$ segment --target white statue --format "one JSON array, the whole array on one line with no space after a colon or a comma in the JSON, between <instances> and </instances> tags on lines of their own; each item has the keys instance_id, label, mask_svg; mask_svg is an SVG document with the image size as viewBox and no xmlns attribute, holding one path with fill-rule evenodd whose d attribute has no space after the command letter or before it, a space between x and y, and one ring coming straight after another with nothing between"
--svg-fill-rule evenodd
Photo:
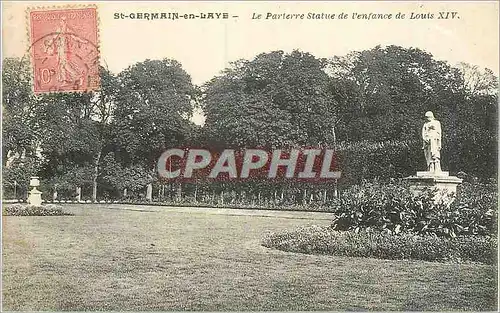
<instances>
[{"instance_id":1,"label":"white statue","mask_svg":"<svg viewBox=\"0 0 500 313\"><path fill-rule=\"evenodd\" d=\"M427 121L423 126L422 131L423 149L427 164L427 171L437 173L441 172L440 159L441 141L442 135L440 122L435 119L432 112L428 111L425 115Z\"/></svg>"}]
</instances>

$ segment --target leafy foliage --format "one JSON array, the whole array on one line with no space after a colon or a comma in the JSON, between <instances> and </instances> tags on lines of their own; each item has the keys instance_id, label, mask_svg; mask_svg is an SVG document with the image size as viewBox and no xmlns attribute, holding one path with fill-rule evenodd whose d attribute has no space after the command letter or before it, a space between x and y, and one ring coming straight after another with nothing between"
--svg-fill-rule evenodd
<instances>
[{"instance_id":1,"label":"leafy foliage","mask_svg":"<svg viewBox=\"0 0 500 313\"><path fill-rule=\"evenodd\" d=\"M213 79L203 87L204 95L202 99L203 109L206 115L205 129L207 140L214 145L221 144L240 147L277 147L299 145L317 145L326 143L329 139L334 113L332 104L333 99L329 93L329 77L324 71L327 62L310 54L298 51L286 55L282 50L258 55L251 61L240 61L232 63L232 68L226 69L222 75Z\"/></svg>"},{"instance_id":2,"label":"leafy foliage","mask_svg":"<svg viewBox=\"0 0 500 313\"><path fill-rule=\"evenodd\" d=\"M378 46L372 49L351 53L343 57L335 57L330 60L328 68L332 78L332 92L336 100L339 120L336 130L338 141L355 142L366 141L372 143L398 140L404 142L414 141L420 137L419 133L423 123L423 113L431 109L443 125L443 143L442 160L451 172L462 171L483 178L497 177L496 171L490 171L497 168L497 155L498 93L493 92L498 80L488 68L481 72L474 66L462 64L457 68L452 67L444 62L435 60L432 55L419 49L394 46L382 47ZM403 162L410 161L416 156L420 157L418 153L409 155Z\"/></svg>"},{"instance_id":3,"label":"leafy foliage","mask_svg":"<svg viewBox=\"0 0 500 313\"><path fill-rule=\"evenodd\" d=\"M341 58L333 58L331 62L332 75L340 79L354 82L349 90L352 94L350 104L351 108L344 111L340 135L341 140L356 141L364 140L375 141L382 141L398 139L405 141L417 138L422 123L417 117L421 117L425 111L432 110L439 116L444 107L451 104L450 99L458 90L461 83L459 72L451 68L444 62L433 60L432 55L419 49L411 48L407 49L396 46L390 46L383 48L377 45L375 48L353 53Z\"/></svg>"},{"instance_id":4,"label":"leafy foliage","mask_svg":"<svg viewBox=\"0 0 500 313\"><path fill-rule=\"evenodd\" d=\"M51 179L54 184L64 185L67 181L77 186L88 184L93 185L93 197L96 201L97 190L98 170L102 155L105 151L110 149L111 135L110 123L113 113L117 83L116 78L107 70L101 67L101 89L95 92L79 93L60 93L48 94L40 96L37 102L36 113L37 122L41 130L39 134L43 156L46 161L40 176Z\"/></svg>"},{"instance_id":5,"label":"leafy foliage","mask_svg":"<svg viewBox=\"0 0 500 313\"><path fill-rule=\"evenodd\" d=\"M13 204L11 205L4 206L3 211L3 215L12 216L55 216L74 215L64 211L60 205L50 204L39 206L19 204Z\"/></svg>"},{"instance_id":6,"label":"leafy foliage","mask_svg":"<svg viewBox=\"0 0 500 313\"><path fill-rule=\"evenodd\" d=\"M343 186L348 186L361 183L366 180L377 180L388 181L391 179L407 177L414 174L415 170L419 168L419 164L423 164L424 158L421 148L421 142L413 140L409 141L393 140L395 141L375 142L364 141L355 143L343 142L337 145L336 154L336 159L339 169L342 173L342 178L340 182Z\"/></svg>"},{"instance_id":7,"label":"leafy foliage","mask_svg":"<svg viewBox=\"0 0 500 313\"><path fill-rule=\"evenodd\" d=\"M35 176L41 168L40 162L41 161L34 157L27 157L13 160L8 166L4 166L2 173L2 179L4 188L4 192L8 191L12 191L12 193L15 188L17 194L12 194L13 198L17 199L18 196L26 194L27 188L29 185L30 177ZM16 188L13 186L16 185Z\"/></svg>"},{"instance_id":8,"label":"leafy foliage","mask_svg":"<svg viewBox=\"0 0 500 313\"><path fill-rule=\"evenodd\" d=\"M138 165L133 165L125 167L114 159L112 152L104 157L102 168L102 177L103 183L121 191L126 188L131 191L136 191L142 188L152 180L151 173L142 166Z\"/></svg>"},{"instance_id":9,"label":"leafy foliage","mask_svg":"<svg viewBox=\"0 0 500 313\"><path fill-rule=\"evenodd\" d=\"M329 227L313 226L301 227L292 231L270 234L262 240L262 246L293 252L312 254L322 254L355 257L372 257L384 259L412 259L430 261L477 262L496 264L496 238L477 236L446 238L431 236L420 236L413 234L400 234L396 235L387 233L363 231L358 232L348 231L338 231Z\"/></svg>"},{"instance_id":10,"label":"leafy foliage","mask_svg":"<svg viewBox=\"0 0 500 313\"><path fill-rule=\"evenodd\" d=\"M498 93L498 78L494 75L492 70L486 68L482 70L476 65L472 65L467 63L461 62L458 67L458 68L462 75L464 84L463 89L467 91L468 94L473 95L493 95Z\"/></svg>"},{"instance_id":11,"label":"leafy foliage","mask_svg":"<svg viewBox=\"0 0 500 313\"><path fill-rule=\"evenodd\" d=\"M121 162L127 165L140 163L147 169L153 168L160 154L167 148L185 144L193 127L189 120L193 111L192 101L195 100L196 90L192 84L190 76L185 72L180 63L174 60L165 59L163 60L148 60L136 64L126 69L119 74L120 87L116 91L118 104L115 112L113 122L115 143L121 156Z\"/></svg>"},{"instance_id":12,"label":"leafy foliage","mask_svg":"<svg viewBox=\"0 0 500 313\"><path fill-rule=\"evenodd\" d=\"M36 136L37 125L33 117L36 100L31 90L29 61L25 59L21 60L16 58L7 58L3 60L2 79L2 104L3 108L2 113L2 127L3 131L2 136L3 165L5 165L9 151L20 154L26 153L28 156L34 154L37 145Z\"/></svg>"},{"instance_id":13,"label":"leafy foliage","mask_svg":"<svg viewBox=\"0 0 500 313\"><path fill-rule=\"evenodd\" d=\"M403 233L413 233L421 235L432 235L444 237L454 237L468 235L493 236L496 232L495 220L498 212L496 206L497 192L490 186L481 185L473 187L467 183L460 191L456 200L450 205L443 203L434 203L435 190L429 190L417 196L412 195L409 189L401 184L390 184L384 185L369 183L364 184L353 186L343 194L341 198L332 200L332 210L336 216L332 225L333 229L359 231L365 229L381 231L394 234Z\"/></svg>"},{"instance_id":14,"label":"leafy foliage","mask_svg":"<svg viewBox=\"0 0 500 313\"><path fill-rule=\"evenodd\" d=\"M26 60L8 58L4 60L3 79L3 136L2 141L4 166L9 156L24 156L30 160L12 163L12 169L3 168L10 183L37 174L46 183L72 191L76 185L86 190L91 187L93 201L106 193L115 198L123 187L138 191L150 182L156 182L154 168L158 157L166 148L187 146L234 147L260 147L265 148L295 146L334 147L337 151L339 167L343 174L338 183L343 187L373 179L388 180L407 176L425 166L419 140L423 112L432 109L444 127L442 163L452 173L462 172L469 177L476 176L485 181L497 175L498 137L497 133L498 115L498 80L491 70L463 63L457 69L421 50L396 46L378 47L327 60L298 50L288 53L277 51L259 54L252 60L240 60L201 87L193 86L190 77L177 61L168 59L138 62L116 75L101 67L101 90L97 92L54 94L36 96L31 92L29 64ZM272 184L258 182L212 185L202 181L196 188L209 192L238 192L266 194L269 205L277 205L276 193L289 194L289 199L281 196L279 205L296 202L297 195L309 188L283 182ZM202 128L189 121L195 107L200 107L206 116L206 123ZM113 159L104 159L111 154Z\"/></svg>"}]
</instances>

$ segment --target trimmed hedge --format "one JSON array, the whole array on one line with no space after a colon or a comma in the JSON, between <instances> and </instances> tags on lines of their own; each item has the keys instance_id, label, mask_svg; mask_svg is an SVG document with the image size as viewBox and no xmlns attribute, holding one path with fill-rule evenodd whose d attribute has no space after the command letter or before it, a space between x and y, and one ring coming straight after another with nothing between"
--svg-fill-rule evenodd
<instances>
[{"instance_id":1,"label":"trimmed hedge","mask_svg":"<svg viewBox=\"0 0 500 313\"><path fill-rule=\"evenodd\" d=\"M368 141L354 142L343 142L337 145L337 157L338 167L342 172L342 177L338 182L343 186L348 186L362 183L363 180L371 180L375 179L384 180L389 180L393 178L403 178L414 174L415 170L421 167L425 162L424 156L421 149L421 141L407 141L391 140L393 141L375 142Z\"/></svg>"},{"instance_id":2,"label":"trimmed hedge","mask_svg":"<svg viewBox=\"0 0 500 313\"><path fill-rule=\"evenodd\" d=\"M58 205L50 204L40 206L28 205L16 203L17 204L8 205L3 208L2 214L5 216L58 216L73 215L73 214L63 211L62 206Z\"/></svg>"},{"instance_id":3,"label":"trimmed hedge","mask_svg":"<svg viewBox=\"0 0 500 313\"><path fill-rule=\"evenodd\" d=\"M419 140L392 140L380 142L367 141L351 142L341 142L336 146L338 167L342 172L342 177L339 181L341 185L346 186L360 183L364 180L378 179L387 181L394 178L401 178L414 175L416 169L425 170L425 159L421 147L423 143ZM454 172L464 172L469 177L477 177L484 182L497 177L497 138L485 138L480 141L464 141L445 137L443 147L442 153L443 163L447 165L447 170ZM473 156L470 151L477 151Z\"/></svg>"},{"instance_id":4,"label":"trimmed hedge","mask_svg":"<svg viewBox=\"0 0 500 313\"><path fill-rule=\"evenodd\" d=\"M466 237L446 238L434 236L420 236L413 234L400 234L396 235L385 232L363 231L358 232L350 231L336 231L330 227L316 226L299 227L293 231L270 234L261 241L263 246L290 252L355 257L370 257L384 259L411 259L428 261L451 262L479 262L489 264L496 264L496 250L497 240L493 237L474 236Z\"/></svg>"}]
</instances>

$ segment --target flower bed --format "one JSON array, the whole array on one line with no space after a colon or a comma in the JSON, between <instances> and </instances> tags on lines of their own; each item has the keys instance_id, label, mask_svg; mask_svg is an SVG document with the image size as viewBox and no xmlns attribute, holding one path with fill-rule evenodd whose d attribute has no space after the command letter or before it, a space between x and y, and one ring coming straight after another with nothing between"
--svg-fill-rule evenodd
<instances>
[{"instance_id":1,"label":"flower bed","mask_svg":"<svg viewBox=\"0 0 500 313\"><path fill-rule=\"evenodd\" d=\"M17 203L5 206L4 206L2 214L5 216L56 216L73 215L73 214L63 211L62 206L58 205L50 204L39 206L29 205Z\"/></svg>"},{"instance_id":2,"label":"flower bed","mask_svg":"<svg viewBox=\"0 0 500 313\"><path fill-rule=\"evenodd\" d=\"M479 262L489 264L496 264L496 249L497 241L495 237L481 236L461 236L454 238L448 238L429 235L423 236L408 233L392 234L387 232L365 231L339 231L327 226L306 226L292 231L270 234L261 241L263 246L291 252L356 257L370 257L384 259L410 259L430 261L471 262Z\"/></svg>"}]
</instances>

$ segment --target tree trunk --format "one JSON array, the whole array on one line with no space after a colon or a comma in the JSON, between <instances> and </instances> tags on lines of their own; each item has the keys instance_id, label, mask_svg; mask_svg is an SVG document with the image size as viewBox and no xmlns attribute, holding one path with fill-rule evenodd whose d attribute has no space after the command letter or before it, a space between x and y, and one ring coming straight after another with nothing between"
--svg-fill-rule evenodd
<instances>
[{"instance_id":1,"label":"tree trunk","mask_svg":"<svg viewBox=\"0 0 500 313\"><path fill-rule=\"evenodd\" d=\"M7 163L8 159L8 149L2 149L2 166L5 167Z\"/></svg>"},{"instance_id":2,"label":"tree trunk","mask_svg":"<svg viewBox=\"0 0 500 313\"><path fill-rule=\"evenodd\" d=\"M181 201L182 197L182 183L179 183L177 191L177 201Z\"/></svg>"},{"instance_id":3,"label":"tree trunk","mask_svg":"<svg viewBox=\"0 0 500 313\"><path fill-rule=\"evenodd\" d=\"M94 164L93 179L92 177L93 182L92 197L92 201L95 202L97 201L97 182L99 171L99 167L102 150L99 150L94 160Z\"/></svg>"},{"instance_id":4,"label":"tree trunk","mask_svg":"<svg viewBox=\"0 0 500 313\"><path fill-rule=\"evenodd\" d=\"M336 135L335 126L332 127L333 143L333 145L336 149Z\"/></svg>"},{"instance_id":5,"label":"tree trunk","mask_svg":"<svg viewBox=\"0 0 500 313\"><path fill-rule=\"evenodd\" d=\"M150 183L147 185L146 196L146 200L148 201L152 201L152 194L153 188L152 183Z\"/></svg>"}]
</instances>

